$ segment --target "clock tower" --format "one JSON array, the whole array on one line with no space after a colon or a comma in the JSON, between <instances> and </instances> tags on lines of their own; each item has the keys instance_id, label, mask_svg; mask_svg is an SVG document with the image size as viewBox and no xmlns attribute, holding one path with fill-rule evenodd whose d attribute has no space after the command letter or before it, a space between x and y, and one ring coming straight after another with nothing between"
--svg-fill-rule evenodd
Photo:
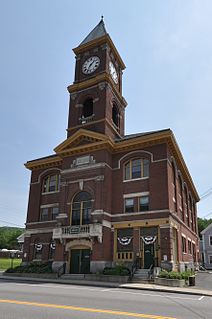
<instances>
[{"instance_id":1,"label":"clock tower","mask_svg":"<svg viewBox=\"0 0 212 319\"><path fill-rule=\"evenodd\" d=\"M70 94L69 114L67 136L68 137L72 136L75 132L81 128L104 134L113 139L123 137L124 135L124 120L125 108L127 104L122 95L122 72L126 68L115 46L105 28L103 18L99 23L77 47L73 49L76 59L74 83L67 88Z\"/></svg>"}]
</instances>

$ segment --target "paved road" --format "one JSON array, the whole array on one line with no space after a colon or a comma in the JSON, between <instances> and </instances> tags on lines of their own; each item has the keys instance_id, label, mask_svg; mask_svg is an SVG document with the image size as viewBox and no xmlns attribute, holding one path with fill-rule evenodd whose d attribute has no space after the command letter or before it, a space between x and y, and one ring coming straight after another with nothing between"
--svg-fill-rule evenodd
<instances>
[{"instance_id":1,"label":"paved road","mask_svg":"<svg viewBox=\"0 0 212 319\"><path fill-rule=\"evenodd\" d=\"M196 279L196 286L193 288L199 289L203 289L212 290L212 270L211 272L207 273L209 272L198 272L195 279ZM211 317L212 319L212 316Z\"/></svg>"},{"instance_id":2,"label":"paved road","mask_svg":"<svg viewBox=\"0 0 212 319\"><path fill-rule=\"evenodd\" d=\"M212 298L200 296L152 292L113 288L89 287L69 285L32 283L17 283L8 281L0 281L0 319L12 319L16 318L27 319L51 319L55 318L60 319L74 318L87 319L131 319L136 317L146 319L170 319L174 318L181 319L212 319Z\"/></svg>"}]
</instances>

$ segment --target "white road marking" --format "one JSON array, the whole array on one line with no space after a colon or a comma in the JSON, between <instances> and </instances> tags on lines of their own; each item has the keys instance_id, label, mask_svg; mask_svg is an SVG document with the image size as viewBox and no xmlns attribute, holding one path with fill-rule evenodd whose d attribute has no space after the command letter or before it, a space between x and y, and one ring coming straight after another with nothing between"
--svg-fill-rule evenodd
<instances>
[{"instance_id":1,"label":"white road marking","mask_svg":"<svg viewBox=\"0 0 212 319\"><path fill-rule=\"evenodd\" d=\"M145 293L135 292L129 292L121 291L119 290L118 292L127 294L140 295L146 296L159 297L164 298L177 299L181 299L185 300L185 299L189 300L193 300L195 301L199 300L199 298L195 298L179 297L174 295L176 294L164 295L156 294L158 295ZM113 291L111 290L111 292L115 292ZM117 290L116 291L117 293Z\"/></svg>"},{"instance_id":2,"label":"white road marking","mask_svg":"<svg viewBox=\"0 0 212 319\"><path fill-rule=\"evenodd\" d=\"M71 285L66 285L62 286L62 284L59 288L56 284L56 286L52 285L45 285L41 283L42 284L27 284L17 283L14 285L26 285L32 287L46 288L63 289L75 290L73 289L91 290L91 291L93 290L102 291L99 289L84 287L77 286Z\"/></svg>"},{"instance_id":3,"label":"white road marking","mask_svg":"<svg viewBox=\"0 0 212 319\"><path fill-rule=\"evenodd\" d=\"M201 296L198 300L202 300L205 296Z\"/></svg>"}]
</instances>

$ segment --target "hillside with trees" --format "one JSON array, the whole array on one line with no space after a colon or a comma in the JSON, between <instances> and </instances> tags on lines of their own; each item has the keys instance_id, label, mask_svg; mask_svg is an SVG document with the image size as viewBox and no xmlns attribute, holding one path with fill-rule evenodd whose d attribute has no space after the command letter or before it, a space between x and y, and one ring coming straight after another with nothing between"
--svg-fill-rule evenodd
<instances>
[{"instance_id":1,"label":"hillside with trees","mask_svg":"<svg viewBox=\"0 0 212 319\"><path fill-rule=\"evenodd\" d=\"M10 249L19 249L19 245L17 241L17 237L21 235L24 231L24 229L23 228L9 227L0 227L0 249L5 249L3 248Z\"/></svg>"}]
</instances>

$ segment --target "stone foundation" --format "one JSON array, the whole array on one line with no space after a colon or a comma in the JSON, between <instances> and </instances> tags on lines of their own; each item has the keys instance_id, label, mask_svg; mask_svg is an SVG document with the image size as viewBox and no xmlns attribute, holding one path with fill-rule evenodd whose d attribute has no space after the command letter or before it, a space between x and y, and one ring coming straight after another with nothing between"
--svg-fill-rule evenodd
<instances>
[{"instance_id":1,"label":"stone foundation","mask_svg":"<svg viewBox=\"0 0 212 319\"><path fill-rule=\"evenodd\" d=\"M57 272L58 271L58 267L59 269L64 263L64 261L54 261L52 264L52 268L53 272Z\"/></svg>"},{"instance_id":2,"label":"stone foundation","mask_svg":"<svg viewBox=\"0 0 212 319\"><path fill-rule=\"evenodd\" d=\"M193 272L196 268L193 262L179 262L179 271L182 272L189 270L193 270Z\"/></svg>"},{"instance_id":3,"label":"stone foundation","mask_svg":"<svg viewBox=\"0 0 212 319\"><path fill-rule=\"evenodd\" d=\"M104 268L106 267L110 267L112 266L112 262L110 261L91 261L90 264L90 271L91 273L95 273L103 271Z\"/></svg>"}]
</instances>

